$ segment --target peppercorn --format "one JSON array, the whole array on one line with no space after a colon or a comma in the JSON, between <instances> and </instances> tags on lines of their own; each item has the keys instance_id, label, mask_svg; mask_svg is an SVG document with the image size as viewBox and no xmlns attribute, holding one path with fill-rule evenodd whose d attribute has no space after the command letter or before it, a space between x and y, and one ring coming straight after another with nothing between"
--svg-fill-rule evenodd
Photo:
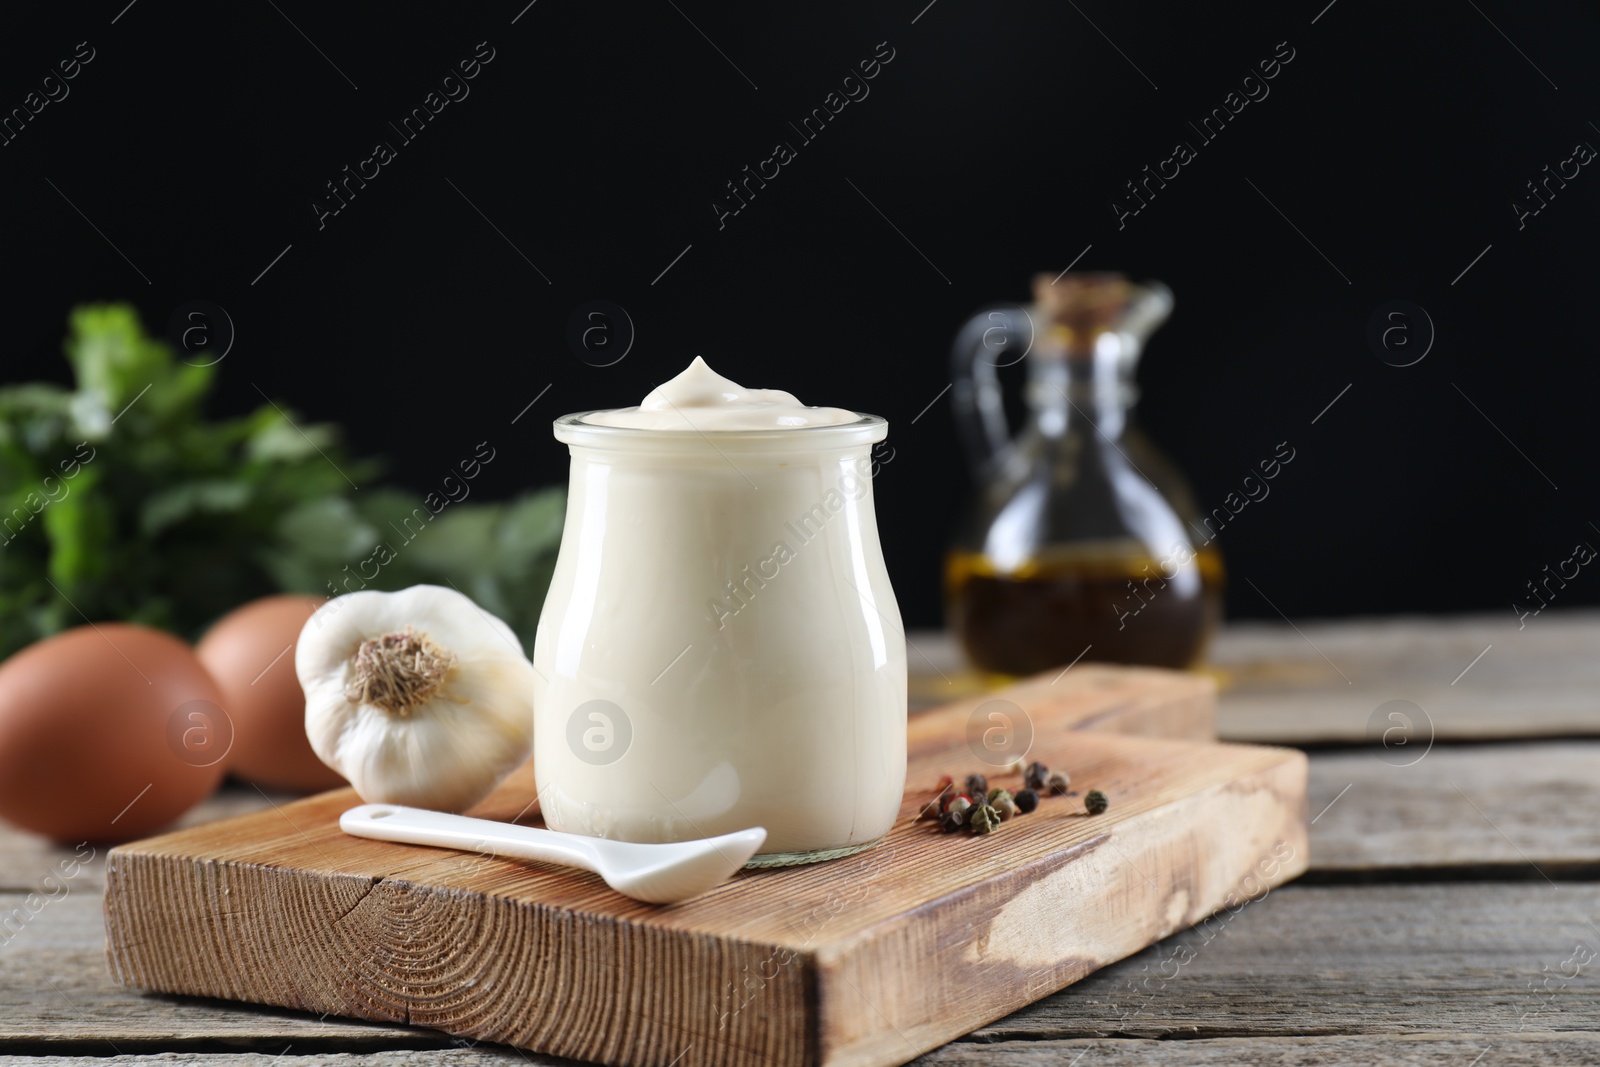
<instances>
[{"instance_id":1,"label":"peppercorn","mask_svg":"<svg viewBox=\"0 0 1600 1067\"><path fill-rule=\"evenodd\" d=\"M963 794L952 798L946 808L946 813L953 812L964 815L972 808L973 804L970 798Z\"/></svg>"},{"instance_id":2,"label":"peppercorn","mask_svg":"<svg viewBox=\"0 0 1600 1067\"><path fill-rule=\"evenodd\" d=\"M968 814L967 819L968 828L973 834L982 835L990 833L1000 825L1001 817L994 808L987 803L975 806Z\"/></svg>"},{"instance_id":3,"label":"peppercorn","mask_svg":"<svg viewBox=\"0 0 1600 1067\"><path fill-rule=\"evenodd\" d=\"M1070 777L1066 772L1057 770L1049 772L1044 783L1051 795L1064 795L1070 788Z\"/></svg>"},{"instance_id":4,"label":"peppercorn","mask_svg":"<svg viewBox=\"0 0 1600 1067\"><path fill-rule=\"evenodd\" d=\"M936 792L942 793L947 788L953 786L953 778L947 774L940 777L936 785Z\"/></svg>"},{"instance_id":5,"label":"peppercorn","mask_svg":"<svg viewBox=\"0 0 1600 1067\"><path fill-rule=\"evenodd\" d=\"M1019 813L1024 814L1031 813L1037 808L1039 801L1038 793L1033 788L1026 788L1019 791L1014 795L1013 800Z\"/></svg>"},{"instance_id":6,"label":"peppercorn","mask_svg":"<svg viewBox=\"0 0 1600 1067\"><path fill-rule=\"evenodd\" d=\"M1024 771L1024 783L1029 789L1038 790L1043 789L1050 769L1040 762L1034 761L1028 765Z\"/></svg>"},{"instance_id":7,"label":"peppercorn","mask_svg":"<svg viewBox=\"0 0 1600 1067\"><path fill-rule=\"evenodd\" d=\"M967 823L963 811L947 811L939 817L939 824L943 833L953 833L961 829Z\"/></svg>"},{"instance_id":8,"label":"peppercorn","mask_svg":"<svg viewBox=\"0 0 1600 1067\"><path fill-rule=\"evenodd\" d=\"M989 804L999 816L1002 822L1007 821L1017 814L1018 810L1013 797L1007 790L997 789L989 800Z\"/></svg>"},{"instance_id":9,"label":"peppercorn","mask_svg":"<svg viewBox=\"0 0 1600 1067\"><path fill-rule=\"evenodd\" d=\"M971 774L965 779L966 792L974 797L988 794L989 787L986 777L981 774Z\"/></svg>"},{"instance_id":10,"label":"peppercorn","mask_svg":"<svg viewBox=\"0 0 1600 1067\"><path fill-rule=\"evenodd\" d=\"M1098 815L1104 813L1108 808L1109 802L1105 793L1097 789L1092 789L1085 795L1084 802L1087 812L1092 815Z\"/></svg>"}]
</instances>

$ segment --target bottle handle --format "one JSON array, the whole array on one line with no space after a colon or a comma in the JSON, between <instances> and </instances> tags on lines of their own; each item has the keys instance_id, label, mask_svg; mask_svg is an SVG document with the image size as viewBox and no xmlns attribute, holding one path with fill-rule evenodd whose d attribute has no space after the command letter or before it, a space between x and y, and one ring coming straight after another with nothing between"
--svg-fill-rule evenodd
<instances>
[{"instance_id":1,"label":"bottle handle","mask_svg":"<svg viewBox=\"0 0 1600 1067\"><path fill-rule=\"evenodd\" d=\"M952 406L974 472L982 478L1010 445L1013 435L1006 417L998 370L1021 362L1031 350L1036 336L1033 318L1028 308L1013 305L990 308L975 315L960 329L951 352Z\"/></svg>"}]
</instances>

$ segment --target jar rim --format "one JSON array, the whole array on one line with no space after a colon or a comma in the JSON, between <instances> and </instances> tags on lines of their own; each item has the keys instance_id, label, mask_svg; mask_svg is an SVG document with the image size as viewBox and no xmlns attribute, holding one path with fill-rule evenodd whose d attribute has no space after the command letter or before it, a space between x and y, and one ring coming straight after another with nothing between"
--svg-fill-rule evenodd
<instances>
[{"instance_id":1,"label":"jar rim","mask_svg":"<svg viewBox=\"0 0 1600 1067\"><path fill-rule=\"evenodd\" d=\"M586 422L586 418L606 408L560 415L552 424L555 438L565 444L604 448L629 448L643 446L673 450L697 451L727 447L764 451L795 447L810 448L845 447L882 441L887 435L888 421L880 416L856 412L856 420L846 423L765 429L701 430L692 426L686 430L615 426Z\"/></svg>"}]
</instances>

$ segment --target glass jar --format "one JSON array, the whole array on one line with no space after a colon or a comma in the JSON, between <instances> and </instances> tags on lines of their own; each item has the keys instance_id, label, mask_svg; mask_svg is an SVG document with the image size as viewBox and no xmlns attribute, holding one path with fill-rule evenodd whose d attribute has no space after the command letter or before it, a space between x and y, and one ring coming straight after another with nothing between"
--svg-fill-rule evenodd
<instances>
[{"instance_id":1,"label":"glass jar","mask_svg":"<svg viewBox=\"0 0 1600 1067\"><path fill-rule=\"evenodd\" d=\"M1156 449L1136 424L1134 373L1144 340L1169 314L1173 297L1159 282L1136 285L1112 273L1036 277L1034 306L984 312L967 323L954 348L954 406L966 440L979 489L946 559L947 618L970 660L978 669L1009 676L1030 674L1091 660L1182 668L1196 666L1220 620L1223 566L1219 551L1197 522L1191 494L1180 473ZM1014 437L1007 424L997 369L1019 362L1026 363L1026 420Z\"/></svg>"},{"instance_id":2,"label":"glass jar","mask_svg":"<svg viewBox=\"0 0 1600 1067\"><path fill-rule=\"evenodd\" d=\"M579 413L556 420L555 437L570 446L570 485L562 542L535 638L535 771L544 818L553 829L627 841L670 843L762 825L769 835L754 867L810 862L853 853L881 839L897 816L905 785L907 652L898 608L885 568L873 507L871 447L886 436L887 422L870 415L849 423L776 430L683 432L595 425Z\"/></svg>"}]
</instances>

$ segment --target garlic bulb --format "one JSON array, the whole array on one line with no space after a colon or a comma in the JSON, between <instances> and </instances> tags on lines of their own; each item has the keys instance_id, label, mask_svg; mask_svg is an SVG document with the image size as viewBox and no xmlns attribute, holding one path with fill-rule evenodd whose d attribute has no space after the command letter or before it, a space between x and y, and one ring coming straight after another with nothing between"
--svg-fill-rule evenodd
<instances>
[{"instance_id":1,"label":"garlic bulb","mask_svg":"<svg viewBox=\"0 0 1600 1067\"><path fill-rule=\"evenodd\" d=\"M453 589L421 584L399 592L359 591L332 599L313 614L299 635L294 667L306 696L306 731L313 749L322 761L345 777L368 803L392 803L453 812L463 811L481 800L529 755L533 720L533 668L511 628Z\"/></svg>"}]
</instances>

